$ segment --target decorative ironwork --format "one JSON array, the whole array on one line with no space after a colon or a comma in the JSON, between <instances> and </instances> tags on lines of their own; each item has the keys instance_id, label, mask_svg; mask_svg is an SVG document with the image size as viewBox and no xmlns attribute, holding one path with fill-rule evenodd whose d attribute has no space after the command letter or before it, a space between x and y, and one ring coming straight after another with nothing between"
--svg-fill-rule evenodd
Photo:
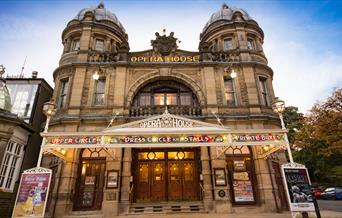
<instances>
[{"instance_id":1,"label":"decorative ironwork","mask_svg":"<svg viewBox=\"0 0 342 218\"><path fill-rule=\"evenodd\" d=\"M37 167L29 169L28 169L23 172L26 173L49 173L53 171L50 169L45 168L41 167Z\"/></svg>"},{"instance_id":2,"label":"decorative ironwork","mask_svg":"<svg viewBox=\"0 0 342 218\"><path fill-rule=\"evenodd\" d=\"M148 117L152 115L159 115L163 114L165 107L166 106L151 105L149 106L130 107L129 111L130 117ZM168 108L169 112L176 115L191 116L200 116L202 115L202 111L201 107L191 106L179 106L177 105L173 106L169 105Z\"/></svg>"}]
</instances>

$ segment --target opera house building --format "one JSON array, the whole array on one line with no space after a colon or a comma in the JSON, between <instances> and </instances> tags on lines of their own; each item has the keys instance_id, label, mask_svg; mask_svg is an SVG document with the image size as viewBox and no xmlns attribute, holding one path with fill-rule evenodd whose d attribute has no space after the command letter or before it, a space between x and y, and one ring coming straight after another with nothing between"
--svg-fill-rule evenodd
<instances>
[{"instance_id":1,"label":"opera house building","mask_svg":"<svg viewBox=\"0 0 342 218\"><path fill-rule=\"evenodd\" d=\"M150 46L143 51L131 51L127 32L116 16L101 3L97 6L83 9L68 23L61 36L64 48L58 67L53 73L55 88L53 95L57 108L56 113L51 119L48 133L42 133L44 154L43 166L54 170L46 213L58 217L92 216L111 217L130 214L197 213L225 213L229 214L249 212L256 213L281 211L288 209L279 166L286 161L284 148L287 144L287 131L281 128L279 117L272 109L272 103L275 98L272 82L273 74L263 50L264 32L255 20L245 11L225 4L216 13L208 12L208 20L199 36L197 52L178 49L177 33L156 32Z\"/></svg>"}]
</instances>

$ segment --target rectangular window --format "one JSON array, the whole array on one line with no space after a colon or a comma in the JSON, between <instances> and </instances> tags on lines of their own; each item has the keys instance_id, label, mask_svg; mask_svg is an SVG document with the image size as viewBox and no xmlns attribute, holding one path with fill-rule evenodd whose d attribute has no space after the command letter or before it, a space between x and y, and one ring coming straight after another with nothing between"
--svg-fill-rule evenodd
<instances>
[{"instance_id":1,"label":"rectangular window","mask_svg":"<svg viewBox=\"0 0 342 218\"><path fill-rule=\"evenodd\" d=\"M98 39L96 39L95 50L100 51L104 51L104 40Z\"/></svg>"},{"instance_id":2,"label":"rectangular window","mask_svg":"<svg viewBox=\"0 0 342 218\"><path fill-rule=\"evenodd\" d=\"M140 93L139 102L139 106L147 106L151 104L151 100L150 93L142 93L141 95Z\"/></svg>"},{"instance_id":3,"label":"rectangular window","mask_svg":"<svg viewBox=\"0 0 342 218\"><path fill-rule=\"evenodd\" d=\"M267 82L267 78L261 77L259 77L259 83L261 92L262 104L265 106L270 106L269 93L268 94Z\"/></svg>"},{"instance_id":4,"label":"rectangular window","mask_svg":"<svg viewBox=\"0 0 342 218\"><path fill-rule=\"evenodd\" d=\"M183 105L191 105L191 94L189 93L181 93L180 96L180 104Z\"/></svg>"},{"instance_id":5,"label":"rectangular window","mask_svg":"<svg viewBox=\"0 0 342 218\"><path fill-rule=\"evenodd\" d=\"M0 189L11 191L13 190L15 181L16 181L19 174L20 167L22 159L23 153L23 146L19 144L12 141L9 141L7 145L3 160L0 169Z\"/></svg>"},{"instance_id":6,"label":"rectangular window","mask_svg":"<svg viewBox=\"0 0 342 218\"><path fill-rule=\"evenodd\" d=\"M75 51L79 50L80 48L80 40L78 39L74 39L76 40L73 40L72 46L72 50Z\"/></svg>"},{"instance_id":7,"label":"rectangular window","mask_svg":"<svg viewBox=\"0 0 342 218\"><path fill-rule=\"evenodd\" d=\"M224 78L225 97L228 106L236 106L236 98L235 91L234 82L232 78Z\"/></svg>"},{"instance_id":8,"label":"rectangular window","mask_svg":"<svg viewBox=\"0 0 342 218\"><path fill-rule=\"evenodd\" d=\"M232 50L233 48L233 43L232 38L226 38L228 39L224 39L223 48L224 51Z\"/></svg>"},{"instance_id":9,"label":"rectangular window","mask_svg":"<svg viewBox=\"0 0 342 218\"><path fill-rule=\"evenodd\" d=\"M155 93L154 96L154 105L164 105L164 93Z\"/></svg>"},{"instance_id":10,"label":"rectangular window","mask_svg":"<svg viewBox=\"0 0 342 218\"><path fill-rule=\"evenodd\" d=\"M167 93L166 96L166 104L169 105L177 105L177 94L175 93Z\"/></svg>"},{"instance_id":11,"label":"rectangular window","mask_svg":"<svg viewBox=\"0 0 342 218\"><path fill-rule=\"evenodd\" d=\"M60 81L60 89L58 101L58 108L64 108L66 105L66 99L68 91L68 83L69 83L68 79L64 79Z\"/></svg>"},{"instance_id":12,"label":"rectangular window","mask_svg":"<svg viewBox=\"0 0 342 218\"><path fill-rule=\"evenodd\" d=\"M253 39L249 38L248 37L247 44L247 48L250 50L254 50L255 48Z\"/></svg>"},{"instance_id":13,"label":"rectangular window","mask_svg":"<svg viewBox=\"0 0 342 218\"><path fill-rule=\"evenodd\" d=\"M97 80L95 86L94 101L94 105L104 105L105 93L105 78L101 78Z\"/></svg>"}]
</instances>

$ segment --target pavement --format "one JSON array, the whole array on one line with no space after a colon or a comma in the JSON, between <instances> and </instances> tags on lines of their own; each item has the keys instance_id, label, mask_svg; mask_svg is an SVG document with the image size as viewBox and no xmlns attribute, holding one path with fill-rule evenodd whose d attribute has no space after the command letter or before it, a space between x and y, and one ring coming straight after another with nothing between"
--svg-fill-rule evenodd
<instances>
[{"instance_id":1,"label":"pavement","mask_svg":"<svg viewBox=\"0 0 342 218\"><path fill-rule=\"evenodd\" d=\"M158 217L165 218L291 218L291 216L290 212L284 212L282 213L272 213L244 214L239 214L235 213L231 214L214 214L210 213L210 214L191 213L169 214L152 214L136 215L120 216L117 218L160 218ZM342 212L326 210L322 210L321 213L321 217L324 218L342 218ZM310 213L308 217L312 218L316 217L314 213ZM296 218L300 218L303 217L299 214L297 214Z\"/></svg>"},{"instance_id":2,"label":"pavement","mask_svg":"<svg viewBox=\"0 0 342 218\"><path fill-rule=\"evenodd\" d=\"M317 200L318 204L320 209L324 210L328 210L342 212L342 200Z\"/></svg>"}]
</instances>

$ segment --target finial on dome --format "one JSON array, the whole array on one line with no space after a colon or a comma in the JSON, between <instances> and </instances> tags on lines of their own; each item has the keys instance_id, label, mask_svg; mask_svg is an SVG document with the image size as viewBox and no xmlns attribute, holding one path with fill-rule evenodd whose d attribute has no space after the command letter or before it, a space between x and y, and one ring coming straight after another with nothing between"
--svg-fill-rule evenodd
<instances>
[{"instance_id":1,"label":"finial on dome","mask_svg":"<svg viewBox=\"0 0 342 218\"><path fill-rule=\"evenodd\" d=\"M222 5L222 9L228 9L230 7L225 3Z\"/></svg>"},{"instance_id":2,"label":"finial on dome","mask_svg":"<svg viewBox=\"0 0 342 218\"><path fill-rule=\"evenodd\" d=\"M99 5L98 4L97 8L102 9L104 8L104 4L102 0Z\"/></svg>"}]
</instances>

